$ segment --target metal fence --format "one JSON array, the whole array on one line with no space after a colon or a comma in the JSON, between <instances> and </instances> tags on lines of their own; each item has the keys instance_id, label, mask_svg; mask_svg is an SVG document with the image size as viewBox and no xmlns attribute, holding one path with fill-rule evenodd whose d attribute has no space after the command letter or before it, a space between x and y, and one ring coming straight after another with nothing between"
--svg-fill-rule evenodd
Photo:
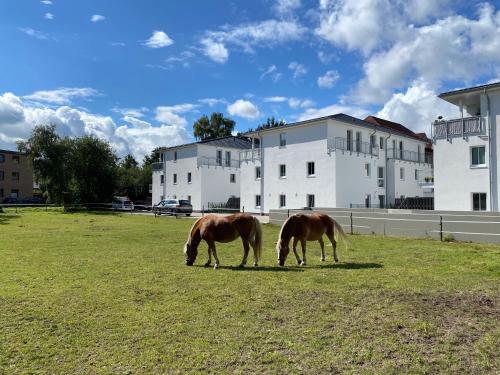
<instances>
[{"instance_id":1,"label":"metal fence","mask_svg":"<svg viewBox=\"0 0 500 375\"><path fill-rule=\"evenodd\" d=\"M411 210L370 209L314 208L313 211L326 213L341 224L346 232L354 234L374 234L392 236L400 236L420 238L432 238L444 241L451 240L488 243L500 243L500 213L496 212L427 211ZM293 213L311 213L311 210L271 210L269 223L280 225Z\"/></svg>"}]
</instances>

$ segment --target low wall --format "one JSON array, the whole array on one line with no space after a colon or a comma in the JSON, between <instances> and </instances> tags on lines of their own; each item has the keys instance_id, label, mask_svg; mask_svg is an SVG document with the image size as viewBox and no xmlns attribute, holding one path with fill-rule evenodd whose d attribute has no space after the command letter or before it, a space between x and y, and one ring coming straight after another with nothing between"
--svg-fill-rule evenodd
<instances>
[{"instance_id":1,"label":"low wall","mask_svg":"<svg viewBox=\"0 0 500 375\"><path fill-rule=\"evenodd\" d=\"M460 241L491 243L500 243L500 213L484 212L432 211L377 209L316 208L312 210L271 210L269 222L273 224L281 225L290 214L299 213L324 212L339 222L347 233L374 234L393 236L401 236L423 238L445 239L450 238Z\"/></svg>"}]
</instances>

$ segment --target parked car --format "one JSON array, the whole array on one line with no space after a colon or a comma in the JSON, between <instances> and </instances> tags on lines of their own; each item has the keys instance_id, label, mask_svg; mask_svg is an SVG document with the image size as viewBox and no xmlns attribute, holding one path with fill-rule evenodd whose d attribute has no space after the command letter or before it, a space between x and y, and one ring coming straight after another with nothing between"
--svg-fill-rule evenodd
<instances>
[{"instance_id":1,"label":"parked car","mask_svg":"<svg viewBox=\"0 0 500 375\"><path fill-rule=\"evenodd\" d=\"M133 211L134 209L134 205L132 201L127 197L114 197L112 203L112 208L113 210L126 211Z\"/></svg>"},{"instance_id":2,"label":"parked car","mask_svg":"<svg viewBox=\"0 0 500 375\"><path fill-rule=\"evenodd\" d=\"M140 200L134 202L134 209L137 210L146 211L150 211L152 210L152 206L150 201Z\"/></svg>"},{"instance_id":3,"label":"parked car","mask_svg":"<svg viewBox=\"0 0 500 375\"><path fill-rule=\"evenodd\" d=\"M184 214L187 216L191 215L193 211L190 201L186 200L170 199L166 199L168 200L163 200L153 207L153 211L158 215L165 214L169 214L173 215Z\"/></svg>"},{"instance_id":4,"label":"parked car","mask_svg":"<svg viewBox=\"0 0 500 375\"><path fill-rule=\"evenodd\" d=\"M30 198L26 198L21 200L20 202L23 204L41 204L45 203L44 199L39 197L32 197Z\"/></svg>"},{"instance_id":5,"label":"parked car","mask_svg":"<svg viewBox=\"0 0 500 375\"><path fill-rule=\"evenodd\" d=\"M14 197L7 197L3 199L3 203L6 204L18 204L19 202L18 198Z\"/></svg>"}]
</instances>

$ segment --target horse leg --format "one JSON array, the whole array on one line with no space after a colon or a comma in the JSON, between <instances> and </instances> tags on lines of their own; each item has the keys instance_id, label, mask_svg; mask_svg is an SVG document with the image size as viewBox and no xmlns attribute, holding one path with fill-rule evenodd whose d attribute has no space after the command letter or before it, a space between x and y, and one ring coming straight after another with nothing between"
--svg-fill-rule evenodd
<instances>
[{"instance_id":1,"label":"horse leg","mask_svg":"<svg viewBox=\"0 0 500 375\"><path fill-rule=\"evenodd\" d=\"M253 241L254 242L250 242L250 244L252 247L254 254L254 267L257 267L258 265L258 257L256 249L256 243Z\"/></svg>"},{"instance_id":2,"label":"horse leg","mask_svg":"<svg viewBox=\"0 0 500 375\"><path fill-rule=\"evenodd\" d=\"M207 267L209 267L211 263L211 249L209 245L208 250L208 259L204 266Z\"/></svg>"},{"instance_id":3,"label":"horse leg","mask_svg":"<svg viewBox=\"0 0 500 375\"><path fill-rule=\"evenodd\" d=\"M247 240L243 240L244 254L241 264L240 263L239 267L243 267L246 265L249 252L249 244Z\"/></svg>"},{"instance_id":4,"label":"horse leg","mask_svg":"<svg viewBox=\"0 0 500 375\"><path fill-rule=\"evenodd\" d=\"M217 269L219 266L219 259L217 255L215 244L213 241L207 241L207 242L209 246L209 251L211 251L215 259L215 262L214 269Z\"/></svg>"},{"instance_id":5,"label":"horse leg","mask_svg":"<svg viewBox=\"0 0 500 375\"><path fill-rule=\"evenodd\" d=\"M324 262L325 260L325 259L324 242L322 238L321 237L318 241L320 245L321 249L321 261Z\"/></svg>"},{"instance_id":6,"label":"horse leg","mask_svg":"<svg viewBox=\"0 0 500 375\"><path fill-rule=\"evenodd\" d=\"M296 245L297 247L298 239L295 237L294 236L293 244L292 248L297 261L298 266L299 265L301 264L301 260L297 252Z\"/></svg>"},{"instance_id":7,"label":"horse leg","mask_svg":"<svg viewBox=\"0 0 500 375\"><path fill-rule=\"evenodd\" d=\"M333 250L333 257L335 262L339 262L338 261L336 250L336 247L337 243L334 237L334 234L332 233L328 233L327 235L329 239L332 244Z\"/></svg>"},{"instance_id":8,"label":"horse leg","mask_svg":"<svg viewBox=\"0 0 500 375\"><path fill-rule=\"evenodd\" d=\"M306 264L306 239L304 238L305 239L301 239L302 255L303 255L301 264L299 265L305 266Z\"/></svg>"}]
</instances>

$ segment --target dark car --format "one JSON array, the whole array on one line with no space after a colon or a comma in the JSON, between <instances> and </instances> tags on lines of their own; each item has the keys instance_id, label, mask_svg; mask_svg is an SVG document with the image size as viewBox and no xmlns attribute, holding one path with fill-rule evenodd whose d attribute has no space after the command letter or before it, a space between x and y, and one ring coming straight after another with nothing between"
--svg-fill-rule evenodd
<instances>
[{"instance_id":1,"label":"dark car","mask_svg":"<svg viewBox=\"0 0 500 375\"><path fill-rule=\"evenodd\" d=\"M183 215L190 216L193 211L190 201L186 200L171 199L167 199L162 201L157 205L153 206L153 211L158 215L164 214L177 215Z\"/></svg>"},{"instance_id":2,"label":"dark car","mask_svg":"<svg viewBox=\"0 0 500 375\"><path fill-rule=\"evenodd\" d=\"M30 197L32 198L28 198L22 199L20 203L25 204L41 204L45 203L43 198L37 197Z\"/></svg>"},{"instance_id":3,"label":"dark car","mask_svg":"<svg viewBox=\"0 0 500 375\"><path fill-rule=\"evenodd\" d=\"M150 200L149 202L144 200L139 200L134 202L134 206L135 210L142 211L150 211L152 210L152 206Z\"/></svg>"},{"instance_id":4,"label":"dark car","mask_svg":"<svg viewBox=\"0 0 500 375\"><path fill-rule=\"evenodd\" d=\"M18 198L14 197L7 197L3 199L3 203L6 204L18 204L19 202Z\"/></svg>"}]
</instances>

